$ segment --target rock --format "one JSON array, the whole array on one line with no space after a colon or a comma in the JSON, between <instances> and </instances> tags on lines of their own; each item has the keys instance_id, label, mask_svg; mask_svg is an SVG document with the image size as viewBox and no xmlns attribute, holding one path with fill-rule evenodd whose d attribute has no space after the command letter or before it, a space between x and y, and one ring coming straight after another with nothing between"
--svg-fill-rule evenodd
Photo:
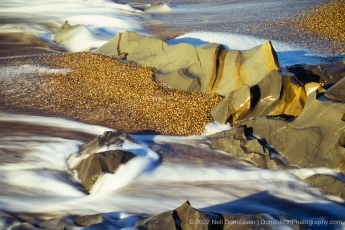
<instances>
[{"instance_id":1,"label":"rock","mask_svg":"<svg viewBox=\"0 0 345 230\"><path fill-rule=\"evenodd\" d=\"M228 50L224 51L220 56L219 61L219 73L213 87L212 92L225 96L232 91L237 89L247 84L247 85L252 86L256 84L266 77L271 71L279 69L279 65L277 56L275 51L270 41L258 46L253 48L246 51Z\"/></svg>"},{"instance_id":2,"label":"rock","mask_svg":"<svg viewBox=\"0 0 345 230\"><path fill-rule=\"evenodd\" d=\"M263 168L275 168L276 164L274 160L270 159L269 153L263 144L260 143L259 140L253 138L248 132L247 127L240 127L224 131L219 133L213 134L209 136L209 140L213 148L229 152L233 156L239 158L243 158L248 160L252 162L257 166Z\"/></svg>"},{"instance_id":3,"label":"rock","mask_svg":"<svg viewBox=\"0 0 345 230\"><path fill-rule=\"evenodd\" d=\"M211 212L200 212L199 210L195 209L190 205L189 201L187 201L179 207L175 209L177 215L184 229L196 230L199 229L222 229L222 225L217 223L221 223L223 219L222 215L217 213Z\"/></svg>"},{"instance_id":4,"label":"rock","mask_svg":"<svg viewBox=\"0 0 345 230\"><path fill-rule=\"evenodd\" d=\"M276 214L272 213L262 214L223 214L212 212L201 211L192 207L188 201L183 204L174 210L162 213L153 217L139 221L135 225L138 229L147 230L163 229L172 230L182 229L191 230L207 229L208 230L221 230L264 229L276 229L276 225L283 225L288 226L293 229L303 229L304 226L293 223L293 219L283 214Z\"/></svg>"},{"instance_id":5,"label":"rock","mask_svg":"<svg viewBox=\"0 0 345 230\"><path fill-rule=\"evenodd\" d=\"M247 84L251 86L256 84L264 78L273 70L277 70L279 66L276 54L270 42L264 44L253 48L247 51L226 50L223 45L212 43L195 47L189 44L182 43L177 45L169 45L163 41L153 37L148 37L132 32L127 32L120 33L110 41L99 48L95 52L127 62L135 63L142 66L149 66L157 69L156 77L165 82L173 88L183 90L188 90L198 92L211 92L226 96L232 91L237 89Z\"/></svg>"},{"instance_id":6,"label":"rock","mask_svg":"<svg viewBox=\"0 0 345 230\"><path fill-rule=\"evenodd\" d=\"M134 226L141 230L161 229L172 230L181 230L181 224L180 224L175 210L171 211L168 211L154 216L150 218L144 219L137 222L136 222Z\"/></svg>"},{"instance_id":7,"label":"rock","mask_svg":"<svg viewBox=\"0 0 345 230\"><path fill-rule=\"evenodd\" d=\"M121 132L117 131L105 131L104 133L96 138L90 142L81 146L80 150L80 154L82 155L94 153L98 152L100 148L106 147L110 147L108 146L113 145L122 146L125 140L133 143L135 143L135 141L131 136L126 133Z\"/></svg>"},{"instance_id":8,"label":"rock","mask_svg":"<svg viewBox=\"0 0 345 230\"><path fill-rule=\"evenodd\" d=\"M280 156L286 159L288 165L300 167L326 167L335 169L337 168L345 175L345 125L344 118L345 104L340 102L332 101L328 100L315 91L308 96L303 112L294 121L290 122L278 119L273 119L269 117L260 117L244 122L243 125L246 126L247 132L251 133L268 143L274 150ZM234 142L234 133L240 132L242 126L232 131L218 133L210 136L212 147L222 149L235 155L238 153L233 153L231 149L238 149L241 147L240 142ZM226 147L229 142L237 146Z\"/></svg>"},{"instance_id":9,"label":"rock","mask_svg":"<svg viewBox=\"0 0 345 230\"><path fill-rule=\"evenodd\" d=\"M215 121L224 124L228 122L232 123L236 122L239 118L241 116L245 115L250 110L251 100L250 87L247 85L245 85L240 88L236 90L233 91L217 105L211 110L211 115Z\"/></svg>"},{"instance_id":10,"label":"rock","mask_svg":"<svg viewBox=\"0 0 345 230\"><path fill-rule=\"evenodd\" d=\"M287 66L287 70L295 74L297 79L302 85L306 84L310 82L315 82L320 83L327 88L334 84L340 80L345 77L345 60L341 60L331 63L315 65L301 65L301 64L288 67Z\"/></svg>"},{"instance_id":11,"label":"rock","mask_svg":"<svg viewBox=\"0 0 345 230\"><path fill-rule=\"evenodd\" d=\"M324 92L325 90L321 87L320 83L312 82L305 84L304 87L306 94L306 96L310 96L308 95L315 91L318 90L318 92Z\"/></svg>"},{"instance_id":12,"label":"rock","mask_svg":"<svg viewBox=\"0 0 345 230\"><path fill-rule=\"evenodd\" d=\"M104 221L104 217L100 214L96 214L92 215L87 215L78 217L73 220L76 225L84 227L87 227L91 225L100 223Z\"/></svg>"},{"instance_id":13,"label":"rock","mask_svg":"<svg viewBox=\"0 0 345 230\"><path fill-rule=\"evenodd\" d=\"M215 65L216 61L214 60L222 46L217 44L210 44L198 47L197 48L189 44L184 43L172 46L159 39L152 37L148 37L132 32L125 31L127 32L120 33L110 41L95 51L97 53L112 57L123 61L135 63L139 65L153 67L157 69L156 77L166 82L173 88L198 92L201 91L201 83L199 77L203 75L209 78L211 76L215 73ZM207 56L199 56L198 52L202 53Z\"/></svg>"},{"instance_id":14,"label":"rock","mask_svg":"<svg viewBox=\"0 0 345 230\"><path fill-rule=\"evenodd\" d=\"M251 96L251 104L250 108L251 108L250 112L239 117L243 119L247 120L252 117L265 115L271 112L272 109L276 107L279 102L281 93L282 85L282 76L276 71L271 71L266 77L256 84L250 88Z\"/></svg>"},{"instance_id":15,"label":"rock","mask_svg":"<svg viewBox=\"0 0 345 230\"><path fill-rule=\"evenodd\" d=\"M77 173L83 187L89 192L94 184L100 176L106 173L114 173L120 165L126 163L130 160L136 156L133 153L120 150L110 150L108 151L90 154L86 159L82 159L72 170L76 170Z\"/></svg>"},{"instance_id":16,"label":"rock","mask_svg":"<svg viewBox=\"0 0 345 230\"><path fill-rule=\"evenodd\" d=\"M85 51L89 51L94 48L97 48L103 44L104 44L104 41L101 41L95 37L91 31L84 25L77 25L71 26L67 21L55 32L54 37L54 41L62 45L70 51L75 52Z\"/></svg>"},{"instance_id":17,"label":"rock","mask_svg":"<svg viewBox=\"0 0 345 230\"><path fill-rule=\"evenodd\" d=\"M75 227L75 225L73 221L70 216L66 216L62 217L59 217L53 218L46 220L42 221L37 224L39 228L46 229L62 229L60 230L70 229L73 227Z\"/></svg>"},{"instance_id":18,"label":"rock","mask_svg":"<svg viewBox=\"0 0 345 230\"><path fill-rule=\"evenodd\" d=\"M303 109L306 101L306 93L302 85L299 85L295 80L295 76L283 71L279 73L281 73L282 88L281 89L279 101L275 100L276 106L269 112L266 113L271 116L277 116L292 117L294 118L299 116ZM276 98L275 94L272 98Z\"/></svg>"},{"instance_id":19,"label":"rock","mask_svg":"<svg viewBox=\"0 0 345 230\"><path fill-rule=\"evenodd\" d=\"M76 171L83 187L89 192L94 184L98 179L101 176L105 173L114 173L120 165L126 163L130 160L135 156L133 153L125 151L119 150L108 150L109 146L113 145L121 147L124 142L127 141L134 143L135 141L131 136L125 133L117 131L105 131L103 134L97 137L89 143L82 145L78 153L71 155L68 160L68 165L70 169Z\"/></svg>"},{"instance_id":20,"label":"rock","mask_svg":"<svg viewBox=\"0 0 345 230\"><path fill-rule=\"evenodd\" d=\"M253 117L267 115L274 116L295 117L299 116L303 109L306 99L306 94L304 88L295 83L293 79L293 75L288 75L285 73L279 73L274 70L269 73L266 77L256 84L249 88L249 85L243 86L239 89L233 91L220 103L212 109L211 114L214 119L215 120L220 123L224 123L229 122L233 125L239 125Z\"/></svg>"},{"instance_id":21,"label":"rock","mask_svg":"<svg viewBox=\"0 0 345 230\"><path fill-rule=\"evenodd\" d=\"M328 99L343 102L345 102L345 89L344 91L345 83L345 78L343 78L327 90L324 92L324 96ZM345 74L345 71L344 72Z\"/></svg>"},{"instance_id":22,"label":"rock","mask_svg":"<svg viewBox=\"0 0 345 230\"><path fill-rule=\"evenodd\" d=\"M312 186L320 189L327 195L332 195L337 196L345 200L345 184L343 181L339 180L332 176L316 174L312 176L305 179L304 178L304 182L305 182Z\"/></svg>"}]
</instances>

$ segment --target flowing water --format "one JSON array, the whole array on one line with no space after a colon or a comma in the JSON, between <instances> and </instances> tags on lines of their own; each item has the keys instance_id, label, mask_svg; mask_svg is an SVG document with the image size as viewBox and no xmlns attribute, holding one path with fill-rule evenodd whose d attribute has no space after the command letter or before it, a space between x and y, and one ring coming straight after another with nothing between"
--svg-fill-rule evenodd
<instances>
[{"instance_id":1,"label":"flowing water","mask_svg":"<svg viewBox=\"0 0 345 230\"><path fill-rule=\"evenodd\" d=\"M81 144L90 141L110 128L91 125L57 117L37 116L11 112L4 109L0 114L0 211L12 213L28 213L44 216L81 215L103 213L119 221L108 225L109 229L119 229L132 226L138 220L138 216L148 216L175 209L188 199L196 209L225 213L283 213L295 219L304 220L345 220L345 204L339 197L324 195L320 190L311 187L300 180L317 173L334 175L345 181L336 171L324 168L284 170L266 170L255 167L249 162L234 158L224 152L210 149L205 135L229 128L229 126L212 123L207 126L207 132L201 135L181 137L158 135L132 134L137 143L126 143L120 148L133 152L138 157L121 166L115 174L104 176L94 187L89 196L81 187L75 174L68 169L67 160L70 155L77 152ZM250 23L258 18L265 20L272 20L254 14L249 18L238 15L240 11L251 12L257 10L258 3L267 17L280 18L279 10L272 14L272 8L284 9L287 1L198 1L171 1L169 6L147 13L140 9L150 7L150 1L138 3L134 1L122 1L130 4L122 4L104 0L84 1L80 0L68 1L63 0L41 1L1 0L0 5L0 34L9 37L16 33L28 33L31 40L9 41L1 40L0 79L9 78L16 78L20 79L22 75L39 71L63 71L44 69L44 67L27 66L21 69L9 66L2 66L1 62L24 53L11 51L16 47L27 46L36 39L44 42L44 46L34 43L35 48L51 52L56 46L52 40L53 32L66 20L71 24L85 24L92 35L74 46L76 50L100 46L121 31L130 30L150 35L153 30L146 29L160 21L173 27L179 25L189 32L179 37L166 41L170 44L185 42L197 45L215 42L224 44L227 48L244 50L263 43L267 38L250 36L240 33L246 26L229 31L212 26L202 27L206 23L215 21L215 25L224 25L232 20L237 26L239 22ZM277 51L280 63L284 66L300 63L312 64L330 62L339 58L316 54L304 47L280 41L273 41L273 46ZM291 13L303 9L291 3ZM301 6L307 1L293 1ZM181 15L187 20L178 20ZM226 23L218 17L222 15ZM329 224L325 229L333 227ZM321 1L309 1L315 3ZM204 28L199 30L193 28Z\"/></svg>"}]
</instances>

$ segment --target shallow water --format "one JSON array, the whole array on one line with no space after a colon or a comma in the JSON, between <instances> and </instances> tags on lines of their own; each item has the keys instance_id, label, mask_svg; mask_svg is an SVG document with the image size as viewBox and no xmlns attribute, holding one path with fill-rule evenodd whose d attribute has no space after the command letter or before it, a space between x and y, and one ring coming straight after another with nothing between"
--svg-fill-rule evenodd
<instances>
[{"instance_id":1,"label":"shallow water","mask_svg":"<svg viewBox=\"0 0 345 230\"><path fill-rule=\"evenodd\" d=\"M84 214L116 212L130 213L132 215L147 214L151 215L176 208L188 199L195 208L224 213L284 213L294 218L303 219L317 218L325 216L340 220L345 217L345 208L339 198L323 195L318 189L312 188L298 179L297 175L313 174L317 172L312 170L273 171L260 169L243 160L235 159L223 152L211 150L203 136L175 137L156 135L132 135L138 144L126 144L122 147L139 155L137 162L131 161L118 170L116 174L101 178L103 182L90 196L84 192L67 166L67 158L78 150L79 145L88 139L110 129L103 127L93 126L63 119L2 113L0 117L0 125L2 132L0 143L1 157L5 159L0 166L1 176L0 202L3 211L56 214ZM70 134L70 130L80 133L80 140ZM336 172L328 169L319 169L336 176ZM50 135L46 130L53 130Z\"/></svg>"},{"instance_id":2,"label":"shallow water","mask_svg":"<svg viewBox=\"0 0 345 230\"><path fill-rule=\"evenodd\" d=\"M317 189L311 187L300 180L306 177L320 172L339 176L337 172L327 169L280 170L274 171L257 168L247 161L232 158L229 154L211 149L204 135L185 137L179 137L156 135L133 135L137 144L127 144L122 148L132 151L139 156L137 160L122 166L116 174L103 177L90 196L86 194L76 178L75 174L68 169L67 161L70 155L77 152L81 144L89 141L106 131L111 129L59 118L0 112L0 211L15 213L39 213L52 216L57 215L107 213L118 218L120 228L132 226L140 215L152 215L174 209L189 199L193 207L204 210L226 213L283 213L297 219L307 220L315 218L333 220L345 220L345 204L340 198L324 195ZM122 30L132 30L149 34L155 31L146 29L151 25L163 22L177 30L178 26L191 33L166 41L170 44L185 42L197 45L213 42L223 43L227 48L245 50L265 42L267 38L250 36L245 31L260 21L269 21L273 18L290 17L296 14L306 6L319 1L289 1L289 7L285 7L287 1L205 1L172 1L167 9L146 13L138 9L134 1L125 1L131 5L116 4L110 1L19 1L2 0L0 4L0 33L8 35L15 32L29 33L33 40L1 42L2 47L21 45L43 48L40 44L31 42L41 40L52 46L56 46L52 39L53 33L66 19L72 24L85 24L93 37L83 41L83 47L94 48L94 41L107 41ZM304 63L312 64L330 62L338 58L317 55L308 49L288 42L272 41L282 66ZM48 71L69 71L45 69L35 66L25 66L21 68L2 65L1 61L10 58L6 55L0 59L0 78L19 78L24 74ZM212 124L208 128L209 133L230 128ZM49 51L53 49L45 45L44 49ZM288 9L284 14L281 9Z\"/></svg>"}]
</instances>

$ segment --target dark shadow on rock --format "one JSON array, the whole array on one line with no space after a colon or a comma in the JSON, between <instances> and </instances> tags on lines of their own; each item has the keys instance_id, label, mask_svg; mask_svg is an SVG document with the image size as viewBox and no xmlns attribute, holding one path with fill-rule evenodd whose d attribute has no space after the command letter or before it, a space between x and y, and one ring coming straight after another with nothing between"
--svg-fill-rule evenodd
<instances>
[{"instance_id":1,"label":"dark shadow on rock","mask_svg":"<svg viewBox=\"0 0 345 230\"><path fill-rule=\"evenodd\" d=\"M261 97L261 93L260 89L258 85L255 85L250 88L251 96L251 100L250 109L253 109L258 103Z\"/></svg>"}]
</instances>

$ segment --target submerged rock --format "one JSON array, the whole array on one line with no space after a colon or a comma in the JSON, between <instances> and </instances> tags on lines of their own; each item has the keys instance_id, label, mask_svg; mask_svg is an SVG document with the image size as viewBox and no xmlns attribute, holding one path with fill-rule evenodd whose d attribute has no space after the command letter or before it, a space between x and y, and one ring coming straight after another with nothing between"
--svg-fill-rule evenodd
<instances>
[{"instance_id":1,"label":"submerged rock","mask_svg":"<svg viewBox=\"0 0 345 230\"><path fill-rule=\"evenodd\" d=\"M304 181L312 186L320 189L327 195L332 195L337 196L345 200L345 184L343 181L339 180L332 176L316 174L312 176L305 179L304 180Z\"/></svg>"},{"instance_id":2,"label":"submerged rock","mask_svg":"<svg viewBox=\"0 0 345 230\"><path fill-rule=\"evenodd\" d=\"M91 31L84 25L79 25L81 24L71 26L67 21L55 32L54 37L54 41L62 45L69 50L73 52L88 51L89 51L94 48L98 47L104 43L104 41L101 41L95 37Z\"/></svg>"},{"instance_id":3,"label":"submerged rock","mask_svg":"<svg viewBox=\"0 0 345 230\"><path fill-rule=\"evenodd\" d=\"M91 225L96 224L103 222L105 218L100 214L95 214L93 215L87 215L78 217L74 219L73 220L76 225L84 227L87 227Z\"/></svg>"},{"instance_id":4,"label":"submerged rock","mask_svg":"<svg viewBox=\"0 0 345 230\"><path fill-rule=\"evenodd\" d=\"M99 178L101 176L106 173L114 173L118 169L121 164L124 164L136 156L133 153L125 151L119 150L110 150L104 152L94 153L85 159L80 161L75 168L71 168L77 171L80 180L82 185L89 193L91 189L94 184Z\"/></svg>"},{"instance_id":5,"label":"submerged rock","mask_svg":"<svg viewBox=\"0 0 345 230\"><path fill-rule=\"evenodd\" d=\"M92 141L86 144L81 147L80 153L72 155L69 159L69 166L71 170L75 170L81 182L81 185L89 192L91 191L92 187L95 183L103 174L108 173L114 173L118 169L121 164L124 164L136 156L132 153L127 151L117 150L99 151L103 149L107 150L110 145L114 145L121 146L126 141L134 142L133 138L125 133L120 132L116 131L106 131L102 135L97 137Z\"/></svg>"}]
</instances>

